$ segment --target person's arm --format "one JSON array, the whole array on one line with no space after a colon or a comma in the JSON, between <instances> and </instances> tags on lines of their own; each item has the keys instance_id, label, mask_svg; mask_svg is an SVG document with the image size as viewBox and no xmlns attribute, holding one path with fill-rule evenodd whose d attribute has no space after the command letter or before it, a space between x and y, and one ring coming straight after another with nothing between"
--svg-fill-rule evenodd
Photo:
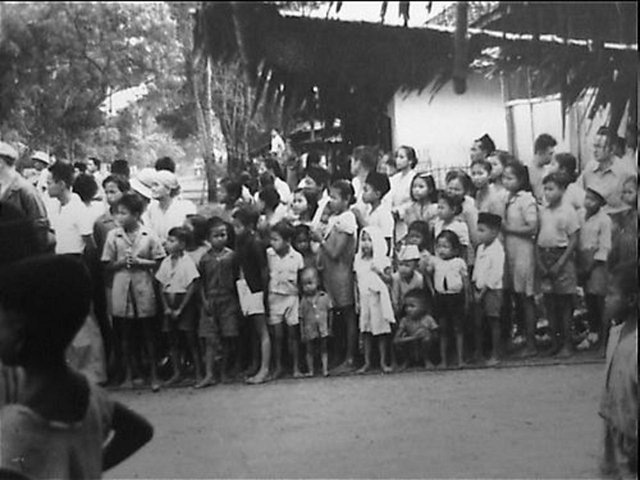
<instances>
[{"instance_id":1,"label":"person's arm","mask_svg":"<svg viewBox=\"0 0 640 480\"><path fill-rule=\"evenodd\" d=\"M180 316L184 311L184 310L198 290L199 283L200 283L198 279L194 279L191 283L187 289L186 293L180 305L176 311L176 316Z\"/></svg>"},{"instance_id":2,"label":"person's arm","mask_svg":"<svg viewBox=\"0 0 640 480\"><path fill-rule=\"evenodd\" d=\"M349 235L345 233L341 232L337 232L334 237L333 241L329 242L325 240L321 242L320 247L326 254L330 259L335 260L342 254L348 243L349 239Z\"/></svg>"},{"instance_id":3,"label":"person's arm","mask_svg":"<svg viewBox=\"0 0 640 480\"><path fill-rule=\"evenodd\" d=\"M94 239L92 234L88 234L86 235L82 235L82 239L84 243L85 247L85 248L84 252L86 256L90 257L94 255L97 249L97 247Z\"/></svg>"},{"instance_id":4,"label":"person's arm","mask_svg":"<svg viewBox=\"0 0 640 480\"><path fill-rule=\"evenodd\" d=\"M555 264L551 267L549 272L552 276L556 277L564 266L575 250L578 242L578 236L580 232L576 231L569 236L569 243L567 247L561 256Z\"/></svg>"},{"instance_id":5,"label":"person's arm","mask_svg":"<svg viewBox=\"0 0 640 480\"><path fill-rule=\"evenodd\" d=\"M538 217L537 206L534 200L525 207L524 212L524 225L521 227L510 226L505 222L503 229L503 233L529 238L536 234L538 227Z\"/></svg>"},{"instance_id":6,"label":"person's arm","mask_svg":"<svg viewBox=\"0 0 640 480\"><path fill-rule=\"evenodd\" d=\"M102 470L105 471L110 469L122 462L151 440L154 431L153 427L145 418L129 409L118 402L114 402L114 406L111 427L114 432L113 436L103 449L103 461Z\"/></svg>"}]
</instances>

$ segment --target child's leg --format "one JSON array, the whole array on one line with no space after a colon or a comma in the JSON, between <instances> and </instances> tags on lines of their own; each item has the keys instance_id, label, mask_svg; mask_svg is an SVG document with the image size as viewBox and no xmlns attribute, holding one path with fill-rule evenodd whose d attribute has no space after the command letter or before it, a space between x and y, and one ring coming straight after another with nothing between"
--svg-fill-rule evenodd
<instances>
[{"instance_id":1,"label":"child's leg","mask_svg":"<svg viewBox=\"0 0 640 480\"><path fill-rule=\"evenodd\" d=\"M132 330L132 324L133 320L129 319L122 319L121 326L122 326L121 345L123 356L124 377L123 386L128 387L132 387L133 373L132 366L131 344L133 331Z\"/></svg>"},{"instance_id":2,"label":"child's leg","mask_svg":"<svg viewBox=\"0 0 640 480\"><path fill-rule=\"evenodd\" d=\"M351 368L354 366L355 356L358 340L358 328L356 314L353 306L343 308L343 321L345 322L347 329L347 345L345 362L344 363L345 367Z\"/></svg>"},{"instance_id":3,"label":"child's leg","mask_svg":"<svg viewBox=\"0 0 640 480\"><path fill-rule=\"evenodd\" d=\"M545 309L547 313L547 319L549 323L550 334L552 342L552 347L551 352L555 354L560 349L558 338L560 334L559 327L559 322L557 316L556 299L554 294L549 294L544 294Z\"/></svg>"},{"instance_id":4,"label":"child's leg","mask_svg":"<svg viewBox=\"0 0 640 480\"><path fill-rule=\"evenodd\" d=\"M194 386L197 388L201 388L215 384L214 368L215 360L215 347L214 342L212 338L205 338L205 349L204 362L205 376Z\"/></svg>"},{"instance_id":5,"label":"child's leg","mask_svg":"<svg viewBox=\"0 0 640 480\"><path fill-rule=\"evenodd\" d=\"M474 330L474 342L475 344L474 361L479 362L483 360L483 316L484 318L482 304L483 303L479 302L474 304L473 310Z\"/></svg>"},{"instance_id":6,"label":"child's leg","mask_svg":"<svg viewBox=\"0 0 640 480\"><path fill-rule=\"evenodd\" d=\"M525 320L526 334L526 348L524 352L524 356L535 356L537 353L535 338L536 319L535 310L535 302L533 296L526 296L526 294L518 294L522 305Z\"/></svg>"},{"instance_id":7,"label":"child's leg","mask_svg":"<svg viewBox=\"0 0 640 480\"><path fill-rule=\"evenodd\" d=\"M321 360L322 364L323 376L329 376L329 365L328 352L327 339L328 338L324 337L320 339Z\"/></svg>"},{"instance_id":8,"label":"child's leg","mask_svg":"<svg viewBox=\"0 0 640 480\"><path fill-rule=\"evenodd\" d=\"M389 336L387 333L382 335L378 335L377 338L379 351L380 361L381 368L384 373L392 373L392 368L388 365L387 358L387 353Z\"/></svg>"},{"instance_id":9,"label":"child's leg","mask_svg":"<svg viewBox=\"0 0 640 480\"><path fill-rule=\"evenodd\" d=\"M427 369L433 368L434 366L431 361L430 356L431 349L434 343L432 339L426 338L420 341L420 351L424 367Z\"/></svg>"},{"instance_id":10,"label":"child's leg","mask_svg":"<svg viewBox=\"0 0 640 480\"><path fill-rule=\"evenodd\" d=\"M596 333L598 336L598 343L600 343L604 340L605 332L603 319L604 309L604 296L593 294L587 294L585 298L589 319L589 329L591 333Z\"/></svg>"},{"instance_id":11,"label":"child's leg","mask_svg":"<svg viewBox=\"0 0 640 480\"><path fill-rule=\"evenodd\" d=\"M273 378L276 379L280 377L282 373L282 344L284 333L284 328L282 323L268 327L272 330L272 353L274 360L274 369Z\"/></svg>"},{"instance_id":12,"label":"child's leg","mask_svg":"<svg viewBox=\"0 0 640 480\"><path fill-rule=\"evenodd\" d=\"M177 331L167 332L167 338L169 345L169 349L171 361L173 369L173 373L171 377L165 382L165 385L171 385L177 383L181 378L181 361L179 352L178 339L179 332Z\"/></svg>"},{"instance_id":13,"label":"child's leg","mask_svg":"<svg viewBox=\"0 0 640 480\"><path fill-rule=\"evenodd\" d=\"M302 376L300 371L299 364L299 325L294 325L292 326L288 325L287 328L288 343L289 351L292 355L293 367L293 376L297 378Z\"/></svg>"},{"instance_id":14,"label":"child's leg","mask_svg":"<svg viewBox=\"0 0 640 480\"><path fill-rule=\"evenodd\" d=\"M398 367L395 349L392 341L389 340L394 338L398 327L398 323L393 323L395 324L391 324L391 331L390 338L386 342L389 346L390 359L391 363L391 368L394 370Z\"/></svg>"},{"instance_id":15,"label":"child's leg","mask_svg":"<svg viewBox=\"0 0 640 480\"><path fill-rule=\"evenodd\" d=\"M307 372L307 376L314 376L314 340L309 340L305 342L305 348Z\"/></svg>"},{"instance_id":16,"label":"child's leg","mask_svg":"<svg viewBox=\"0 0 640 480\"><path fill-rule=\"evenodd\" d=\"M159 388L156 361L156 351L154 341L154 331L153 318L146 318L142 320L143 326L143 334L147 352L149 359L151 383L152 390L157 391Z\"/></svg>"},{"instance_id":17,"label":"child's leg","mask_svg":"<svg viewBox=\"0 0 640 480\"><path fill-rule=\"evenodd\" d=\"M252 383L262 383L266 380L268 375L271 356L271 344L266 319L264 314L256 314L249 317L253 322L260 342L260 368L257 374L253 377L247 379L247 382Z\"/></svg>"},{"instance_id":18,"label":"child's leg","mask_svg":"<svg viewBox=\"0 0 640 480\"><path fill-rule=\"evenodd\" d=\"M492 346L491 355L489 363L493 365L498 363L501 353L501 342L500 321L500 317L488 317L491 333Z\"/></svg>"},{"instance_id":19,"label":"child's leg","mask_svg":"<svg viewBox=\"0 0 640 480\"><path fill-rule=\"evenodd\" d=\"M464 361L464 333L460 331L456 331L455 335L456 341L456 348L457 352L458 366L461 367L466 365Z\"/></svg>"},{"instance_id":20,"label":"child's leg","mask_svg":"<svg viewBox=\"0 0 640 480\"><path fill-rule=\"evenodd\" d=\"M364 348L365 358L365 362L363 366L356 373L365 373L370 369L371 365L371 355L372 341L372 337L371 333L363 333Z\"/></svg>"},{"instance_id":21,"label":"child's leg","mask_svg":"<svg viewBox=\"0 0 640 480\"><path fill-rule=\"evenodd\" d=\"M186 343L190 354L193 359L195 371L195 378L197 379L201 377L202 370L201 365L201 358L199 346L197 336L195 330L185 331Z\"/></svg>"},{"instance_id":22,"label":"child's leg","mask_svg":"<svg viewBox=\"0 0 640 480\"><path fill-rule=\"evenodd\" d=\"M572 352L572 346L571 325L573 309L573 295L556 295L556 308L558 309L556 315L561 324L562 338L562 345L561 356L571 356Z\"/></svg>"},{"instance_id":23,"label":"child's leg","mask_svg":"<svg viewBox=\"0 0 640 480\"><path fill-rule=\"evenodd\" d=\"M440 351L441 361L440 366L444 367L444 368L448 367L447 356L448 347L449 343L448 333L442 333L440 336Z\"/></svg>"}]
</instances>

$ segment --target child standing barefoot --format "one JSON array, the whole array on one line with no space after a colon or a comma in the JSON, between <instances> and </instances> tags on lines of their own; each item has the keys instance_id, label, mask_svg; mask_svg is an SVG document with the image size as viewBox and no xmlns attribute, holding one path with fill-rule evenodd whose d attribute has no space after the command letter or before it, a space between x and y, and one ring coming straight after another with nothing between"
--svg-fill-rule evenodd
<instances>
[{"instance_id":1,"label":"child standing barefoot","mask_svg":"<svg viewBox=\"0 0 640 480\"><path fill-rule=\"evenodd\" d=\"M18 472L30 479L71 478L102 478L102 472L122 462L151 439L154 429L145 419L108 397L105 391L87 381L85 377L70 369L65 362L65 350L88 315L91 293L91 282L88 272L78 260L64 256L44 256L27 259L4 268L0 280L0 358L5 365L19 368L18 383L7 394L8 403L0 406L0 468Z\"/></svg>"},{"instance_id":2,"label":"child standing barefoot","mask_svg":"<svg viewBox=\"0 0 640 480\"><path fill-rule=\"evenodd\" d=\"M575 209L563 202L563 195L569 178L559 173L553 173L546 176L542 182L546 206L542 207L540 214L540 230L537 241L537 270L539 287L544 296L545 304L553 336L553 352L562 357L568 357L572 354L571 322L573 310L573 297L576 293L577 283L575 268L574 253L578 244L579 222Z\"/></svg>"},{"instance_id":3,"label":"child standing barefoot","mask_svg":"<svg viewBox=\"0 0 640 480\"><path fill-rule=\"evenodd\" d=\"M275 371L272 378L278 379L282 373L282 344L284 333L283 323L286 323L289 351L292 355L293 365L293 375L296 379L301 376L299 365L299 299L298 276L304 265L301 254L291 247L291 242L294 232L293 227L286 221L281 221L272 228L270 234L270 246L267 250L267 257L270 277L269 288L269 324L273 331L273 354L275 362Z\"/></svg>"},{"instance_id":4,"label":"child standing barefoot","mask_svg":"<svg viewBox=\"0 0 640 480\"><path fill-rule=\"evenodd\" d=\"M152 391L156 391L160 388L157 376L153 322L156 314L156 300L153 276L159 261L166 255L158 237L147 227L141 224L140 218L143 210L142 200L135 193L128 193L123 195L117 205L115 216L120 226L108 233L101 261L107 263L106 269L114 273L112 293L112 310L114 322L122 325L122 349L125 372L124 386L132 386L133 374L133 352L131 347L134 333L141 329L149 360Z\"/></svg>"},{"instance_id":5,"label":"child standing barefoot","mask_svg":"<svg viewBox=\"0 0 640 480\"><path fill-rule=\"evenodd\" d=\"M163 331L167 333L170 347L170 352L173 369L173 376L164 384L171 385L178 383L182 378L182 360L179 347L181 333L185 338L188 352L194 362L196 379L200 378L200 357L195 329L198 313L198 306L194 301L200 275L195 264L189 255L185 253L188 231L181 227L174 227L169 230L166 245L168 256L163 260L157 273L156 278L160 284L162 293L161 299L164 310L164 318Z\"/></svg>"},{"instance_id":6,"label":"child standing barefoot","mask_svg":"<svg viewBox=\"0 0 640 480\"><path fill-rule=\"evenodd\" d=\"M360 312L359 328L364 338L365 358L364 366L357 373L363 373L371 369L371 358L373 337L377 337L382 371L389 374L392 370L387 361L387 351L391 324L395 323L393 308L387 284L390 283L391 270L390 261L386 254L386 243L381 231L374 227L365 227L360 235L359 247L354 264Z\"/></svg>"},{"instance_id":7,"label":"child standing barefoot","mask_svg":"<svg viewBox=\"0 0 640 480\"><path fill-rule=\"evenodd\" d=\"M601 468L603 474L616 478L637 478L638 386L637 352L638 336L637 330L638 308L638 286L637 264L634 261L618 265L612 272L612 277L606 299L605 320L615 319L619 324L611 329L607 351L607 363L605 381L600 404L599 413L604 421L604 453Z\"/></svg>"},{"instance_id":8,"label":"child standing barefoot","mask_svg":"<svg viewBox=\"0 0 640 480\"><path fill-rule=\"evenodd\" d=\"M238 373L240 368L240 360L238 344L240 309L236 289L237 270L238 266L235 253L226 246L228 241L228 226L220 217L213 217L209 222L209 241L211 248L202 258L198 266L201 277L201 302L204 307L204 314L201 319L199 330L199 335L205 345L205 376L195 387L201 388L215 384L214 367L218 347L217 340L220 339L222 343L220 373L222 381L226 381L228 362L232 362L234 375Z\"/></svg>"},{"instance_id":9,"label":"child standing barefoot","mask_svg":"<svg viewBox=\"0 0 640 480\"><path fill-rule=\"evenodd\" d=\"M526 166L514 160L506 165L503 175L503 185L509 193L506 203L506 207L502 229L504 236L504 242L506 259L505 268L505 289L514 295L517 302L523 307L526 333L526 347L522 357L537 355L535 340L535 329L536 325L534 295L535 283L535 244L534 240L538 229L538 213L536 200L531 192Z\"/></svg>"},{"instance_id":10,"label":"child standing barefoot","mask_svg":"<svg viewBox=\"0 0 640 480\"><path fill-rule=\"evenodd\" d=\"M302 337L306 350L307 376L314 376L314 360L315 344L319 339L323 376L329 376L327 340L330 332L329 324L332 306L331 299L325 292L319 291L319 273L314 267L307 267L300 273L300 280L303 295L300 304L300 316Z\"/></svg>"}]
</instances>

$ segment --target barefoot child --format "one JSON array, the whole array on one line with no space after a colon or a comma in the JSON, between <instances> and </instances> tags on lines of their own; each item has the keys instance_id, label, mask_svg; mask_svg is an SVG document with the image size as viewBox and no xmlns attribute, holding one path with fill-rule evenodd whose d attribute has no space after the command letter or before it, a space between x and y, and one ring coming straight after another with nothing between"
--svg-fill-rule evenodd
<instances>
[{"instance_id":1,"label":"barefoot child","mask_svg":"<svg viewBox=\"0 0 640 480\"><path fill-rule=\"evenodd\" d=\"M156 300L153 276L160 260L166 256L160 240L152 230L141 224L140 218L144 207L142 201L136 193L125 193L117 204L115 216L119 226L108 233L101 260L106 264L106 270L113 272L112 303L113 322L122 326L122 350L125 373L124 386L132 386L133 374L133 358L132 341L135 333L141 330L148 357L152 390L156 391L160 388L157 375L154 336L154 319L156 315Z\"/></svg>"},{"instance_id":2,"label":"barefoot child","mask_svg":"<svg viewBox=\"0 0 640 480\"><path fill-rule=\"evenodd\" d=\"M394 230L394 219L388 205L382 202L382 198L389 192L390 186L388 178L383 174L373 171L367 175L364 185L362 199L364 204L370 206L369 213L359 218L359 224L363 227L371 226L377 228L383 234L387 247L387 254L390 254ZM354 209L354 213L362 211L359 209Z\"/></svg>"},{"instance_id":3,"label":"barefoot child","mask_svg":"<svg viewBox=\"0 0 640 480\"><path fill-rule=\"evenodd\" d=\"M156 274L162 292L161 299L164 312L163 330L168 336L173 371L173 375L166 381L165 385L172 385L180 382L182 378L182 357L179 346L182 334L186 341L188 352L194 363L196 379L200 378L200 357L195 329L198 313L197 305L194 301L194 296L198 289L198 280L200 275L194 262L185 252L189 232L181 227L174 227L169 230L166 245L168 255L162 262Z\"/></svg>"},{"instance_id":4,"label":"barefoot child","mask_svg":"<svg viewBox=\"0 0 640 480\"><path fill-rule=\"evenodd\" d=\"M7 395L8 403L1 406L0 416L0 468L17 472L30 479L71 478L101 478L103 472L122 462L151 439L154 429L145 419L109 397L105 391L87 381L85 377L70 369L65 362L65 350L88 315L91 296L91 280L85 267L77 260L64 256L42 256L24 260L3 268L0 280L0 358L5 366L16 367L19 380Z\"/></svg>"},{"instance_id":5,"label":"barefoot child","mask_svg":"<svg viewBox=\"0 0 640 480\"><path fill-rule=\"evenodd\" d=\"M315 344L320 343L321 360L323 376L329 376L327 340L330 333L330 320L332 305L330 297L324 292L319 290L319 273L314 267L305 267L300 274L300 280L302 292L302 297L299 310L302 336L306 351L307 375L312 377L314 373Z\"/></svg>"},{"instance_id":6,"label":"barefoot child","mask_svg":"<svg viewBox=\"0 0 640 480\"><path fill-rule=\"evenodd\" d=\"M552 352L562 357L569 357L572 353L571 324L573 309L573 297L576 293L577 283L574 254L578 244L579 220L575 209L562 200L569 179L561 173L551 173L542 180L546 205L540 209L540 229L537 240L536 256L537 262L537 274L540 291L544 294L545 305L553 335L552 344Z\"/></svg>"},{"instance_id":7,"label":"barefoot child","mask_svg":"<svg viewBox=\"0 0 640 480\"><path fill-rule=\"evenodd\" d=\"M500 319L503 297L503 281L505 258L503 246L498 238L501 227L501 216L486 212L480 212L478 216L478 235L479 245L477 250L475 266L472 276L472 281L475 304L474 312L475 326L475 359L480 362L483 357L482 351L483 339L483 322L485 318L490 325L492 345L491 355L488 364L493 365L498 363L500 355Z\"/></svg>"},{"instance_id":8,"label":"barefoot child","mask_svg":"<svg viewBox=\"0 0 640 480\"><path fill-rule=\"evenodd\" d=\"M438 217L434 222L434 236L437 238L440 233L444 230L455 232L459 239L461 247L461 257L467 260L468 264L472 257L469 253L471 246L469 234L469 230L466 223L461 219L462 209L462 200L458 197L443 191L440 195L438 201Z\"/></svg>"},{"instance_id":9,"label":"barefoot child","mask_svg":"<svg viewBox=\"0 0 640 480\"><path fill-rule=\"evenodd\" d=\"M606 298L605 319L613 319L619 324L611 328L607 350L607 358L605 382L601 398L599 412L604 421L604 454L601 468L602 473L613 478L637 478L638 416L638 382L637 353L638 335L637 330L638 308L638 286L637 263L632 261L617 266L612 272L612 277Z\"/></svg>"},{"instance_id":10,"label":"barefoot child","mask_svg":"<svg viewBox=\"0 0 640 480\"><path fill-rule=\"evenodd\" d=\"M417 245L407 245L401 249L398 255L398 271L392 274L392 279L391 296L395 314L397 319L402 314L403 300L407 292L416 289L422 290L426 293L423 275L417 271L420 254Z\"/></svg>"},{"instance_id":11,"label":"barefoot child","mask_svg":"<svg viewBox=\"0 0 640 480\"><path fill-rule=\"evenodd\" d=\"M365 227L360 234L359 246L354 265L360 313L359 322L360 331L364 339L365 363L358 373L363 373L371 369L372 347L373 340L375 336L379 347L381 369L385 373L390 373L392 370L387 361L387 351L391 324L395 323L392 303L387 284L390 283L391 271L390 259L386 256L386 243L381 231L374 227Z\"/></svg>"},{"instance_id":12,"label":"barefoot child","mask_svg":"<svg viewBox=\"0 0 640 480\"><path fill-rule=\"evenodd\" d=\"M430 360L430 353L433 348L437 333L438 327L435 321L428 313L428 303L425 291L421 289L411 289L404 297L404 315L401 320L393 341L397 356L403 360L400 369L405 369L409 360L421 362L426 369L433 366Z\"/></svg>"},{"instance_id":13,"label":"barefoot child","mask_svg":"<svg viewBox=\"0 0 640 480\"><path fill-rule=\"evenodd\" d=\"M289 352L292 356L293 364L293 375L296 379L301 376L299 365L299 298L298 277L300 272L304 267L302 255L290 246L295 229L286 221L281 221L271 228L270 235L270 246L267 250L267 257L270 278L269 287L269 322L273 335L273 352L275 367L273 378L278 379L282 373L282 344L284 336L284 324L286 324Z\"/></svg>"}]
</instances>

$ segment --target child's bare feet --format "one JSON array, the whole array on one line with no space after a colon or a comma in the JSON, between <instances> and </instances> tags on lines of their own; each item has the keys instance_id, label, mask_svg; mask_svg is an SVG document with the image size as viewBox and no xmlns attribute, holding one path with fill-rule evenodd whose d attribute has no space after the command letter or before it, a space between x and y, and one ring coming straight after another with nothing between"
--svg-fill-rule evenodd
<instances>
[{"instance_id":1,"label":"child's bare feet","mask_svg":"<svg viewBox=\"0 0 640 480\"><path fill-rule=\"evenodd\" d=\"M217 383L214 377L210 375L207 375L197 383L195 384L194 388L199 389L204 388L209 386L213 386Z\"/></svg>"},{"instance_id":2,"label":"child's bare feet","mask_svg":"<svg viewBox=\"0 0 640 480\"><path fill-rule=\"evenodd\" d=\"M268 372L266 371L259 371L255 376L251 377L246 380L246 383L251 384L259 384L264 383L269 380L268 379Z\"/></svg>"},{"instance_id":3,"label":"child's bare feet","mask_svg":"<svg viewBox=\"0 0 640 480\"><path fill-rule=\"evenodd\" d=\"M281 367L277 367L272 374L271 377L274 380L279 379L282 375L282 369Z\"/></svg>"},{"instance_id":4,"label":"child's bare feet","mask_svg":"<svg viewBox=\"0 0 640 480\"><path fill-rule=\"evenodd\" d=\"M338 374L351 372L355 368L353 360L348 360L343 363L334 369L334 373Z\"/></svg>"},{"instance_id":5,"label":"child's bare feet","mask_svg":"<svg viewBox=\"0 0 640 480\"><path fill-rule=\"evenodd\" d=\"M294 370L293 375L294 378L302 378L304 375L298 370Z\"/></svg>"},{"instance_id":6,"label":"child's bare feet","mask_svg":"<svg viewBox=\"0 0 640 480\"><path fill-rule=\"evenodd\" d=\"M425 361L424 364L424 369L426 370L430 370L435 369L435 365L431 362L429 361Z\"/></svg>"},{"instance_id":7,"label":"child's bare feet","mask_svg":"<svg viewBox=\"0 0 640 480\"><path fill-rule=\"evenodd\" d=\"M565 346L557 353L556 358L564 359L569 358L571 357L573 353L569 347Z\"/></svg>"},{"instance_id":8,"label":"child's bare feet","mask_svg":"<svg viewBox=\"0 0 640 480\"><path fill-rule=\"evenodd\" d=\"M534 357L538 355L538 350L534 347L526 347L518 356L518 358L523 359L530 358Z\"/></svg>"},{"instance_id":9,"label":"child's bare feet","mask_svg":"<svg viewBox=\"0 0 640 480\"><path fill-rule=\"evenodd\" d=\"M396 371L400 372L405 371L408 367L408 366L407 362L402 362L404 363L399 363L396 369Z\"/></svg>"},{"instance_id":10,"label":"child's bare feet","mask_svg":"<svg viewBox=\"0 0 640 480\"><path fill-rule=\"evenodd\" d=\"M493 356L489 358L489 359L486 363L486 365L491 367L494 366L495 366L500 363L499 359L497 357Z\"/></svg>"},{"instance_id":11,"label":"child's bare feet","mask_svg":"<svg viewBox=\"0 0 640 480\"><path fill-rule=\"evenodd\" d=\"M120 388L127 389L132 389L134 388L134 384L131 378L127 378L120 384Z\"/></svg>"},{"instance_id":12,"label":"child's bare feet","mask_svg":"<svg viewBox=\"0 0 640 480\"><path fill-rule=\"evenodd\" d=\"M329 375L329 370L327 368L323 368L323 375L324 377L328 377L330 374Z\"/></svg>"},{"instance_id":13,"label":"child's bare feet","mask_svg":"<svg viewBox=\"0 0 640 480\"><path fill-rule=\"evenodd\" d=\"M367 363L365 363L361 368L356 371L356 374L362 374L368 372L371 368L369 364Z\"/></svg>"},{"instance_id":14,"label":"child's bare feet","mask_svg":"<svg viewBox=\"0 0 640 480\"><path fill-rule=\"evenodd\" d=\"M307 373L303 374L303 377L308 378L313 377L315 373L314 372L313 370L309 370Z\"/></svg>"},{"instance_id":15,"label":"child's bare feet","mask_svg":"<svg viewBox=\"0 0 640 480\"><path fill-rule=\"evenodd\" d=\"M165 382L164 383L165 386L171 386L177 384L182 380L182 376L178 373L176 372Z\"/></svg>"},{"instance_id":16,"label":"child's bare feet","mask_svg":"<svg viewBox=\"0 0 640 480\"><path fill-rule=\"evenodd\" d=\"M382 365L381 368L383 373L388 374L393 372L393 368L391 366L387 365Z\"/></svg>"},{"instance_id":17,"label":"child's bare feet","mask_svg":"<svg viewBox=\"0 0 640 480\"><path fill-rule=\"evenodd\" d=\"M151 382L151 390L154 392L158 392L160 389L160 384L158 380L156 379L152 379Z\"/></svg>"}]
</instances>

